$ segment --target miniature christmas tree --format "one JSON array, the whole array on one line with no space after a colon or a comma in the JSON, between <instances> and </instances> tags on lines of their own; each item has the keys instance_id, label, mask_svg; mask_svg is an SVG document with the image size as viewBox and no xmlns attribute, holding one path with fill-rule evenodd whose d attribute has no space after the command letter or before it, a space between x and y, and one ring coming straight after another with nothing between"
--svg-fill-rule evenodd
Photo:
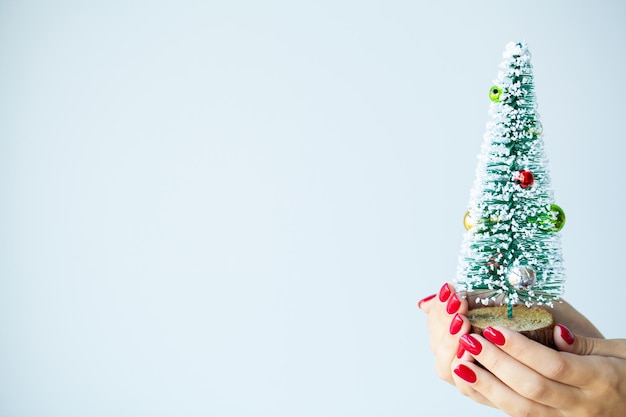
<instances>
[{"instance_id":1,"label":"miniature christmas tree","mask_svg":"<svg viewBox=\"0 0 626 417\"><path fill-rule=\"evenodd\" d=\"M471 293L481 305L506 305L506 317L512 320L518 305L528 307L550 305L563 293L564 275L559 232L564 224L564 213L554 202L544 149L542 128L535 99L533 71L530 60L531 56L525 43L511 43L506 46L500 71L489 93L491 103L489 112L491 119L487 125L469 205L464 221L466 229L456 283L458 292Z\"/></svg>"}]
</instances>

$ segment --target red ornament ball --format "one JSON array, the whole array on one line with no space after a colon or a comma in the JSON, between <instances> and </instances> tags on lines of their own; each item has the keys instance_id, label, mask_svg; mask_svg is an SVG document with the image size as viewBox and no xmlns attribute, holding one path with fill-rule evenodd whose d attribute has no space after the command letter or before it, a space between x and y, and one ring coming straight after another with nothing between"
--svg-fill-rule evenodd
<instances>
[{"instance_id":1,"label":"red ornament ball","mask_svg":"<svg viewBox=\"0 0 626 417\"><path fill-rule=\"evenodd\" d=\"M531 171L524 170L520 170L517 174L514 179L515 183L519 185L520 187L525 189L526 188L531 187L534 182L534 176Z\"/></svg>"}]
</instances>

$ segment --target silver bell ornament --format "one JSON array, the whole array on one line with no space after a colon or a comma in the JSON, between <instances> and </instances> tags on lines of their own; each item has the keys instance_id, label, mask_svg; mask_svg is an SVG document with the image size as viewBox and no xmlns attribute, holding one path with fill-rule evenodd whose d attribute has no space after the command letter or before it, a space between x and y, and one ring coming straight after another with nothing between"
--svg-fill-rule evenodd
<instances>
[{"instance_id":1,"label":"silver bell ornament","mask_svg":"<svg viewBox=\"0 0 626 417\"><path fill-rule=\"evenodd\" d=\"M517 290L527 290L531 288L535 282L536 278L536 273L532 268L525 266L518 266L510 270L507 277L508 282L511 286Z\"/></svg>"}]
</instances>

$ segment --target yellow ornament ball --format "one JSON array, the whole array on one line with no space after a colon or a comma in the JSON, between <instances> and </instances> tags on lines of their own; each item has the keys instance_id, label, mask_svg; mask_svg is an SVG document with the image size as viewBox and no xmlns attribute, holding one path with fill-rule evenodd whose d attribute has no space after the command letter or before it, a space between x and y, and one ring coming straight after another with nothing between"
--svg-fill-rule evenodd
<instances>
[{"instance_id":1,"label":"yellow ornament ball","mask_svg":"<svg viewBox=\"0 0 626 417\"><path fill-rule=\"evenodd\" d=\"M543 126L541 122L540 121L536 121L534 127L531 128L530 131L533 134L537 136L541 136L543 132Z\"/></svg>"},{"instance_id":2,"label":"yellow ornament ball","mask_svg":"<svg viewBox=\"0 0 626 417\"><path fill-rule=\"evenodd\" d=\"M469 211L467 211L464 216L463 221L464 226L466 230L469 230L475 226L476 224L475 220L471 217Z\"/></svg>"}]
</instances>

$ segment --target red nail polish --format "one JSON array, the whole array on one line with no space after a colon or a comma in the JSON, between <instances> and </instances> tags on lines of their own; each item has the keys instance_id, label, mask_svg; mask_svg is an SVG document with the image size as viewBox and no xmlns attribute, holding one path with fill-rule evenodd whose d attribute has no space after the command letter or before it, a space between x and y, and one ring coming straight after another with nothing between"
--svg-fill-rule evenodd
<instances>
[{"instance_id":1,"label":"red nail polish","mask_svg":"<svg viewBox=\"0 0 626 417\"><path fill-rule=\"evenodd\" d=\"M473 355L479 355L482 349L482 346L479 341L474 338L468 334L464 334L460 339L460 344L469 352Z\"/></svg>"},{"instance_id":2,"label":"red nail polish","mask_svg":"<svg viewBox=\"0 0 626 417\"><path fill-rule=\"evenodd\" d=\"M560 330L560 334L563 339L570 345L574 344L575 338L572 332L566 327L560 324L557 324Z\"/></svg>"},{"instance_id":3,"label":"red nail polish","mask_svg":"<svg viewBox=\"0 0 626 417\"><path fill-rule=\"evenodd\" d=\"M463 318L457 313L452 320L450 326L449 331L451 335L456 335L460 330L463 324Z\"/></svg>"},{"instance_id":4,"label":"red nail polish","mask_svg":"<svg viewBox=\"0 0 626 417\"><path fill-rule=\"evenodd\" d=\"M449 299L446 308L447 313L449 314L453 314L457 312L461 304L461 303L457 295L458 294L453 294Z\"/></svg>"},{"instance_id":5,"label":"red nail polish","mask_svg":"<svg viewBox=\"0 0 626 417\"><path fill-rule=\"evenodd\" d=\"M465 352L465 348L460 344L459 344L456 355L459 360L462 357Z\"/></svg>"},{"instance_id":6,"label":"red nail polish","mask_svg":"<svg viewBox=\"0 0 626 417\"><path fill-rule=\"evenodd\" d=\"M476 382L477 378L475 373L470 368L463 364L459 364L454 370L454 373L462 379L469 383L473 383Z\"/></svg>"},{"instance_id":7,"label":"red nail polish","mask_svg":"<svg viewBox=\"0 0 626 417\"><path fill-rule=\"evenodd\" d=\"M505 341L503 334L499 331L489 326L490 327L486 327L483 331L482 334L486 339L495 344L499 346L500 346L504 345Z\"/></svg>"},{"instance_id":8,"label":"red nail polish","mask_svg":"<svg viewBox=\"0 0 626 417\"><path fill-rule=\"evenodd\" d=\"M418 308L422 309L421 308L422 303L426 302L434 298L437 294L433 294L421 299L423 300L418 301Z\"/></svg>"},{"instance_id":9,"label":"red nail polish","mask_svg":"<svg viewBox=\"0 0 626 417\"><path fill-rule=\"evenodd\" d=\"M450 296L451 294L451 290L447 282L441 288L439 292L439 300L442 302L446 302Z\"/></svg>"}]
</instances>

